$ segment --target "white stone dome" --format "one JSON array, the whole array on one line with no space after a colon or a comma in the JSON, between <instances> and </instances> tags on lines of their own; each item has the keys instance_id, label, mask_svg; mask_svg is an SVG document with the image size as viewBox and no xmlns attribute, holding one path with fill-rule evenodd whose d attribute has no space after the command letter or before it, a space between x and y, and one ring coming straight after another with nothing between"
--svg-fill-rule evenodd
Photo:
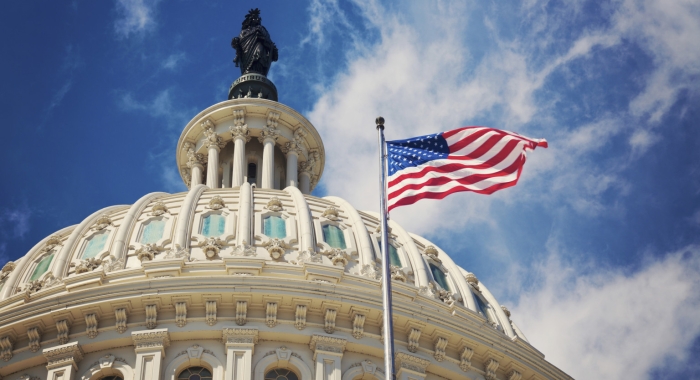
<instances>
[{"instance_id":1,"label":"white stone dome","mask_svg":"<svg viewBox=\"0 0 700 380\"><path fill-rule=\"evenodd\" d=\"M3 267L0 301L0 354L5 361L0 375L17 374L50 359L35 353L41 347L76 344L81 356L98 358L112 355L112 363L138 370L139 353L121 347L133 344L138 347L144 330L162 346L180 346L191 360L223 376L227 352L218 340L239 334L257 342L252 352L253 375L283 363L304 379L313 371L320 340L344 353L342 373L353 373L346 378L382 378L381 304L378 219L375 213L359 211L341 198L304 195L296 188L261 189L246 183L236 188L211 189L200 184L181 194L149 193L130 206L113 206L97 211L77 225L63 229L42 240L22 258ZM394 322L399 365L413 366L427 378L516 378L535 379L570 378L543 359L511 321L509 313L473 275L459 266L435 244L391 222L394 305ZM163 365L165 379L184 365L166 352ZM87 365L93 360L82 360L77 375L101 372L99 364ZM216 359L205 360L201 352L195 361L188 352L195 344ZM283 355L286 349L296 354L293 360ZM119 355L133 356L117 362Z\"/></svg>"}]
</instances>

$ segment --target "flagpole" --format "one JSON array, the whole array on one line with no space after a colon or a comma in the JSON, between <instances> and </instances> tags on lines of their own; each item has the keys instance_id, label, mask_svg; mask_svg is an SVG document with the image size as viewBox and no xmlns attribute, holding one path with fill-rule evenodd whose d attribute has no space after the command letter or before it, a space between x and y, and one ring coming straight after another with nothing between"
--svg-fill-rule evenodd
<instances>
[{"instance_id":1,"label":"flagpole","mask_svg":"<svg viewBox=\"0 0 700 380\"><path fill-rule=\"evenodd\" d=\"M386 145L384 135L384 118L380 116L376 118L376 126L378 134L379 152L380 186L380 210L381 232L382 280L383 323L384 347L385 380L395 380L394 349L394 334L392 312L392 301L391 278L390 260L388 250L387 202L386 189Z\"/></svg>"}]
</instances>

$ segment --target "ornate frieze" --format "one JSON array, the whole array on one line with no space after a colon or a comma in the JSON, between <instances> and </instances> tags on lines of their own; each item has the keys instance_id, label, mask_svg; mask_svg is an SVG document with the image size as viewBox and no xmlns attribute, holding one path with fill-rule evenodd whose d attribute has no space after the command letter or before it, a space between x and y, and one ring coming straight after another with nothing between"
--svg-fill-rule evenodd
<instances>
[{"instance_id":1,"label":"ornate frieze","mask_svg":"<svg viewBox=\"0 0 700 380\"><path fill-rule=\"evenodd\" d=\"M207 325L212 326L216 324L217 316L217 302L214 300L208 300L205 304L205 321Z\"/></svg>"},{"instance_id":2,"label":"ornate frieze","mask_svg":"<svg viewBox=\"0 0 700 380\"><path fill-rule=\"evenodd\" d=\"M470 348L466 346L465 345L460 353L460 363L459 365L461 370L466 372L467 371L471 368L471 359L474 353L473 349Z\"/></svg>"},{"instance_id":3,"label":"ornate frieze","mask_svg":"<svg viewBox=\"0 0 700 380\"><path fill-rule=\"evenodd\" d=\"M246 324L247 322L247 301L237 301L236 306L236 323L237 325L242 326Z\"/></svg>"},{"instance_id":4,"label":"ornate frieze","mask_svg":"<svg viewBox=\"0 0 700 380\"><path fill-rule=\"evenodd\" d=\"M266 308L266 325L271 328L277 325L277 314L278 304L275 302L268 302Z\"/></svg>"},{"instance_id":5,"label":"ornate frieze","mask_svg":"<svg viewBox=\"0 0 700 380\"><path fill-rule=\"evenodd\" d=\"M169 335L167 329L158 329L160 330L144 331L135 331L131 333L134 346L137 350L141 349L156 348L164 349L165 347L169 346L170 342Z\"/></svg>"},{"instance_id":6,"label":"ornate frieze","mask_svg":"<svg viewBox=\"0 0 700 380\"><path fill-rule=\"evenodd\" d=\"M153 304L150 304L145 306L145 311L146 317L145 321L146 323L146 327L149 329L154 329L157 325L157 305Z\"/></svg>"},{"instance_id":7,"label":"ornate frieze","mask_svg":"<svg viewBox=\"0 0 700 380\"><path fill-rule=\"evenodd\" d=\"M448 339L443 337L437 337L434 342L434 357L438 362L442 362L444 360L445 356L445 350L448 343Z\"/></svg>"},{"instance_id":8,"label":"ornate frieze","mask_svg":"<svg viewBox=\"0 0 700 380\"><path fill-rule=\"evenodd\" d=\"M118 333L124 333L127 329L127 309L125 308L119 308L115 309L115 315L116 321L115 326Z\"/></svg>"},{"instance_id":9,"label":"ornate frieze","mask_svg":"<svg viewBox=\"0 0 700 380\"><path fill-rule=\"evenodd\" d=\"M312 335L310 342L310 347L314 352L322 351L330 353L341 354L344 352L347 340L341 338L325 336L321 335Z\"/></svg>"},{"instance_id":10,"label":"ornate frieze","mask_svg":"<svg viewBox=\"0 0 700 380\"><path fill-rule=\"evenodd\" d=\"M399 370L403 369L415 372L422 374L426 374L426 369L430 362L429 360L418 357L402 352L398 352L395 356L397 366Z\"/></svg>"},{"instance_id":11,"label":"ornate frieze","mask_svg":"<svg viewBox=\"0 0 700 380\"><path fill-rule=\"evenodd\" d=\"M76 341L71 343L45 349L43 351L44 357L48 360L47 368L51 369L68 365L74 365L77 369L77 364L83 357L83 353L80 346Z\"/></svg>"},{"instance_id":12,"label":"ornate frieze","mask_svg":"<svg viewBox=\"0 0 700 380\"><path fill-rule=\"evenodd\" d=\"M497 379L496 374L496 372L499 366L499 362L491 358L487 359L484 364L485 372L485 378L488 380L495 380Z\"/></svg>"},{"instance_id":13,"label":"ornate frieze","mask_svg":"<svg viewBox=\"0 0 700 380\"><path fill-rule=\"evenodd\" d=\"M187 323L187 303L185 302L176 302L175 305L175 315L176 325L179 327L184 327Z\"/></svg>"},{"instance_id":14,"label":"ornate frieze","mask_svg":"<svg viewBox=\"0 0 700 380\"><path fill-rule=\"evenodd\" d=\"M70 324L69 320L65 319L61 319L63 320L56 321L57 334L57 338L60 344L64 344L68 343L69 339Z\"/></svg>"},{"instance_id":15,"label":"ornate frieze","mask_svg":"<svg viewBox=\"0 0 700 380\"><path fill-rule=\"evenodd\" d=\"M284 241L280 239L274 238L267 241L264 246L269 253L272 259L278 260L284 256L286 245Z\"/></svg>"},{"instance_id":16,"label":"ornate frieze","mask_svg":"<svg viewBox=\"0 0 700 380\"><path fill-rule=\"evenodd\" d=\"M295 321L294 326L299 330L303 330L306 326L306 322L307 306L305 305L297 305L295 311Z\"/></svg>"},{"instance_id":17,"label":"ornate frieze","mask_svg":"<svg viewBox=\"0 0 700 380\"><path fill-rule=\"evenodd\" d=\"M324 331L329 334L332 334L335 330L337 311L338 310L332 309L326 309L326 311L324 317Z\"/></svg>"},{"instance_id":18,"label":"ornate frieze","mask_svg":"<svg viewBox=\"0 0 700 380\"><path fill-rule=\"evenodd\" d=\"M411 352L417 352L419 345L419 341L421 334L422 331L420 329L411 327L409 331L407 337L407 341L408 345L407 349Z\"/></svg>"},{"instance_id":19,"label":"ornate frieze","mask_svg":"<svg viewBox=\"0 0 700 380\"><path fill-rule=\"evenodd\" d=\"M364 333L364 325L366 318L366 316L362 314L355 314L353 318L353 330L352 334L355 339L360 339L363 337Z\"/></svg>"},{"instance_id":20,"label":"ornate frieze","mask_svg":"<svg viewBox=\"0 0 700 380\"><path fill-rule=\"evenodd\" d=\"M98 318L96 313L89 313L84 316L86 324L86 334L87 334L89 338L93 339L97 337L98 333L97 326L98 328Z\"/></svg>"},{"instance_id":21,"label":"ornate frieze","mask_svg":"<svg viewBox=\"0 0 700 380\"><path fill-rule=\"evenodd\" d=\"M253 329L233 328L225 327L222 331L222 339L223 343L228 344L258 344L258 329Z\"/></svg>"}]
</instances>

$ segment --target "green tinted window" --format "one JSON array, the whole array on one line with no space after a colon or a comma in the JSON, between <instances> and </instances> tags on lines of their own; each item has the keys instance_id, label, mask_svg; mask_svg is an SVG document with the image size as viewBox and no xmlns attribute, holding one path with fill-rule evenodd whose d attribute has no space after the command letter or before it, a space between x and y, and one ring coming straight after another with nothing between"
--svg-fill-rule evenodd
<instances>
[{"instance_id":1,"label":"green tinted window","mask_svg":"<svg viewBox=\"0 0 700 380\"><path fill-rule=\"evenodd\" d=\"M286 224L284 219L278 216L266 216L263 221L264 233L267 236L271 238L282 238L286 237Z\"/></svg>"},{"instance_id":2,"label":"green tinted window","mask_svg":"<svg viewBox=\"0 0 700 380\"><path fill-rule=\"evenodd\" d=\"M145 244L150 244L155 243L162 238L166 221L164 220L151 220L145 224L140 241L140 243Z\"/></svg>"},{"instance_id":3,"label":"green tinted window","mask_svg":"<svg viewBox=\"0 0 700 380\"><path fill-rule=\"evenodd\" d=\"M48 269L53 259L54 255L53 253L50 255L45 257L39 262L34 270L34 271L29 279L29 281L34 281L40 278Z\"/></svg>"},{"instance_id":4,"label":"green tinted window","mask_svg":"<svg viewBox=\"0 0 700 380\"><path fill-rule=\"evenodd\" d=\"M81 256L82 259L90 258L94 257L100 253L103 249L109 235L109 231L103 231L90 237Z\"/></svg>"},{"instance_id":5,"label":"green tinted window","mask_svg":"<svg viewBox=\"0 0 700 380\"><path fill-rule=\"evenodd\" d=\"M225 228L225 219L223 215L217 214L213 214L206 216L203 220L201 234L207 237L219 236L223 235Z\"/></svg>"},{"instance_id":6,"label":"green tinted window","mask_svg":"<svg viewBox=\"0 0 700 380\"><path fill-rule=\"evenodd\" d=\"M324 225L322 229L324 241L332 247L342 249L346 249L346 245L344 235L342 230L338 227L334 225Z\"/></svg>"},{"instance_id":7,"label":"green tinted window","mask_svg":"<svg viewBox=\"0 0 700 380\"><path fill-rule=\"evenodd\" d=\"M450 290L446 276L444 272L439 268L433 264L429 264L434 280L445 290Z\"/></svg>"}]
</instances>

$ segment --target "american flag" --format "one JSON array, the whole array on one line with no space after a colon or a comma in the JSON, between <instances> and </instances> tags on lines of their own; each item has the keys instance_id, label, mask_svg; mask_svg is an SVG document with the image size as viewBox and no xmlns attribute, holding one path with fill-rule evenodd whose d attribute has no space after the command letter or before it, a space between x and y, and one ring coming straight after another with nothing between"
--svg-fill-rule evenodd
<instances>
[{"instance_id":1,"label":"american flag","mask_svg":"<svg viewBox=\"0 0 700 380\"><path fill-rule=\"evenodd\" d=\"M526 159L526 151L533 150L537 147L547 147L546 139L533 139L511 132L486 127L470 126L450 131L402 140L387 141L388 155L388 211L399 206L412 204L422 199L441 199L452 193L463 191L471 191L483 194L490 194L498 190L513 186L517 183Z\"/></svg>"}]
</instances>

